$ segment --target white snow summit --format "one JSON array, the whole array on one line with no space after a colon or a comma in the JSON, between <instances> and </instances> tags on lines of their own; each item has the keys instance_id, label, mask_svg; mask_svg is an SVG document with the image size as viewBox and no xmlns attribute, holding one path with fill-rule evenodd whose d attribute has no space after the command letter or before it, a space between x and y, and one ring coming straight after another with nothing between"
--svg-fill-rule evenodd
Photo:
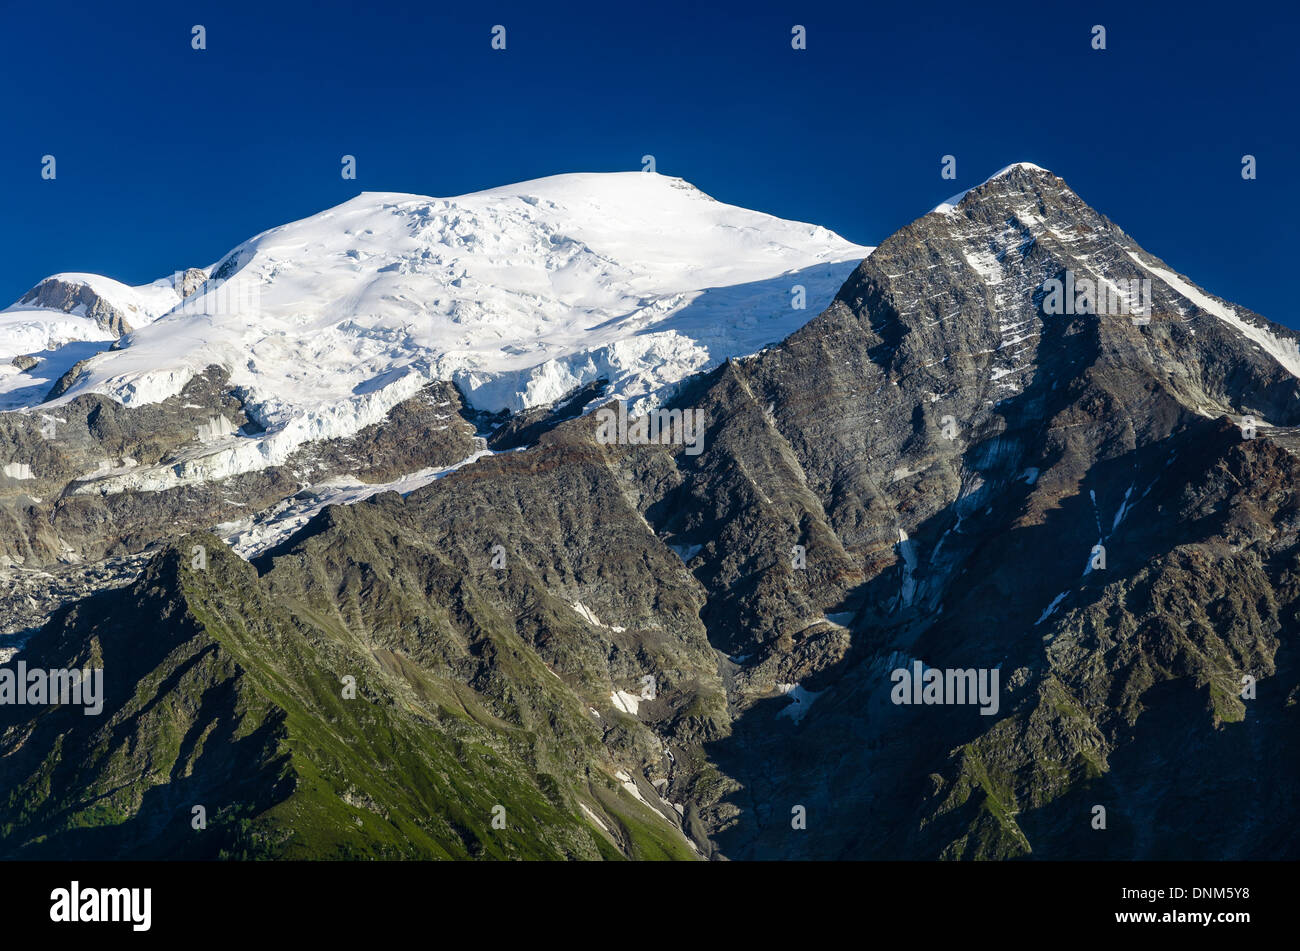
<instances>
[{"instance_id":1,"label":"white snow summit","mask_svg":"<svg viewBox=\"0 0 1300 951\"><path fill-rule=\"evenodd\" d=\"M454 380L476 408L495 412L544 405L597 378L610 379L610 396L636 400L653 396L690 375L782 339L822 309L870 248L855 245L822 227L777 218L716 201L680 179L642 172L566 174L451 198L368 192L327 211L255 236L207 270L208 282L183 303L168 278L140 289L82 274L107 300L134 307L133 330L110 352L111 336L81 314L16 306L0 313L0 409L37 406L55 379L80 359L94 356L59 402L95 391L132 405L165 400L211 364L226 368L254 418L267 429L224 470L274 464L306 440L347 435L375 421L432 379ZM43 363L25 373L9 364L14 356L34 353ZM795 285L805 288L806 307L796 310Z\"/></svg>"}]
</instances>

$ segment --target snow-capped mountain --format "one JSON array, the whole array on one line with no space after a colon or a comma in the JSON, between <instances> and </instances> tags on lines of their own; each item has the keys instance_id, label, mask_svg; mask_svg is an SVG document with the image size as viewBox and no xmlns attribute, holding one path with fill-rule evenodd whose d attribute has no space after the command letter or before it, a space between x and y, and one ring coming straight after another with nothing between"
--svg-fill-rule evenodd
<instances>
[{"instance_id":1,"label":"snow-capped mountain","mask_svg":"<svg viewBox=\"0 0 1300 951\"><path fill-rule=\"evenodd\" d=\"M205 272L195 269L136 288L103 276L80 273L62 273L46 278L10 307L0 311L0 410L19 408L41 402L53 383L79 361L102 350L124 334L148 324L175 308L207 276Z\"/></svg>"},{"instance_id":2,"label":"snow-capped mountain","mask_svg":"<svg viewBox=\"0 0 1300 951\"><path fill-rule=\"evenodd\" d=\"M455 380L476 410L497 411L544 405L597 378L611 381L610 396L648 398L694 373L779 341L821 309L868 251L823 228L719 203L678 178L631 172L562 175L452 198L369 192L318 215L265 232L239 246L209 270L210 279L184 302L166 279L142 289L82 276L107 299L134 301L129 332L114 349L82 365L59 399L99 391L129 406L157 402L178 393L193 376L214 365L226 369L250 413L277 442L247 456L275 457L306 440L347 435L375 421L433 379ZM116 335L86 317L13 309L0 316L0 358L51 349L70 340L111 341ZM45 395L28 383L10 406L39 404ZM46 355L49 369L65 370L76 361ZM5 381L13 391L17 369L9 367Z\"/></svg>"},{"instance_id":3,"label":"snow-capped mountain","mask_svg":"<svg viewBox=\"0 0 1300 951\"><path fill-rule=\"evenodd\" d=\"M74 709L13 706L0 737L0 851L19 857L183 855L440 857L1029 858L1296 857L1297 801L1300 575L1300 385L1295 332L1199 288L1042 168L1014 165L886 238L848 277L827 306L783 340L693 381L686 402L710 420L708 447L606 444L581 408L605 401L520 412L485 436L464 411L464 387L432 382L354 436L300 445L283 463L248 469L358 405L379 412L393 387L441 373L550 383L522 367L459 369L397 324L402 308L468 340L460 359L519 357L489 333L505 325L561 352L562 330L678 287L792 284L792 275L762 278L763 248L796 246L788 222L751 235L745 218L664 179L627 182L701 209L677 253L670 237L648 248L651 208L627 225L585 184L555 242L535 248L542 187L455 202L372 195L238 248L209 275L209 294L248 273L270 301L264 323L178 308L90 363L73 397L0 419L0 625L31 669L76 668L92 649L114 676L101 727ZM893 674L913 667L988 673L989 695L917 704L895 695ZM524 819L515 834L500 837L447 808L467 791ZM228 802L251 815L222 838L192 835L184 805ZM233 377L263 402L302 414L263 434L231 387ZM1048 287L1072 281L1125 306L1055 308ZM352 671L374 702L334 704L340 671ZM226 352L228 328L246 327L252 364ZM1104 836L1089 822L1093 803L1119 805ZM818 819L790 835L790 803ZM1211 802L1219 822L1202 823L1187 802ZM308 403L310 372L332 402ZM289 359L321 361L295 378Z\"/></svg>"},{"instance_id":4,"label":"snow-capped mountain","mask_svg":"<svg viewBox=\"0 0 1300 951\"><path fill-rule=\"evenodd\" d=\"M1097 236L1079 227L1077 221L1051 221L1042 202L1034 196L1020 201L1007 221L991 221L978 213L973 220L963 220L967 196L997 182L999 187L1010 185L1007 180L1024 178L1059 183L1059 177L1033 163L1021 162L1004 167L978 185L954 195L930 211L947 218L954 232L966 241L963 259L997 298L1018 304L1020 311L1001 327L1002 334L993 352L1002 363L992 369L998 388L1009 392L1019 388L1014 376L1028 365L1022 357L1035 345L1035 310L1043 301L1038 285L1013 287L1005 283L1013 262L1030 255L1042 243L1067 250L1075 256L1069 263L1072 277L1089 279L1095 289L1093 307L1104 313L1103 299L1118 299L1125 314L1141 305L1136 287L1144 280L1155 284L1145 292L1148 298L1165 299L1187 325L1198 314L1211 315L1224 325L1223 331L1249 348L1256 348L1294 377L1300 378L1300 348L1290 331L1218 299L1177 274L1125 237L1118 245L1097 245ZM1212 416L1222 408L1211 405L1201 410ZM1052 276L1045 271L1037 276L1044 281ZM1195 327L1188 327L1188 337L1196 336Z\"/></svg>"}]
</instances>

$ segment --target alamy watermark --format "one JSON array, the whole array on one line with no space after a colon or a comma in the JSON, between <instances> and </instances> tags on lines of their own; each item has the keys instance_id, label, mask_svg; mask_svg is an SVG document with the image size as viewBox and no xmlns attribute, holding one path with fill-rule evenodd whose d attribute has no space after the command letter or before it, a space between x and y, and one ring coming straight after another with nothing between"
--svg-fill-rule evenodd
<instances>
[{"instance_id":1,"label":"alamy watermark","mask_svg":"<svg viewBox=\"0 0 1300 951\"><path fill-rule=\"evenodd\" d=\"M705 421L703 409L655 409L629 420L627 406L623 401L617 401L617 411L606 406L595 413L599 423L595 437L600 444L641 445L683 445L687 455L698 456L703 449Z\"/></svg>"},{"instance_id":2,"label":"alamy watermark","mask_svg":"<svg viewBox=\"0 0 1300 951\"><path fill-rule=\"evenodd\" d=\"M950 705L979 704L981 715L996 715L999 708L999 668L944 669L925 668L921 661L915 660L910 668L895 668L890 675L894 685L891 694L891 701L897 705L923 704L927 705L938 704Z\"/></svg>"},{"instance_id":3,"label":"alamy watermark","mask_svg":"<svg viewBox=\"0 0 1300 951\"><path fill-rule=\"evenodd\" d=\"M19 660L14 667L0 667L0 705L82 705L84 715L99 715L103 707L103 670L99 668L85 670L28 668L25 661Z\"/></svg>"},{"instance_id":4,"label":"alamy watermark","mask_svg":"<svg viewBox=\"0 0 1300 951\"><path fill-rule=\"evenodd\" d=\"M236 277L232 277L210 288L207 283L201 285L191 294L183 299L173 312L188 315L218 316L257 315L260 311L261 284L257 282ZM177 272L173 279L179 293L182 288L186 272Z\"/></svg>"},{"instance_id":5,"label":"alamy watermark","mask_svg":"<svg viewBox=\"0 0 1300 951\"><path fill-rule=\"evenodd\" d=\"M1076 278L1072 270L1064 271L1064 279L1053 278L1044 282L1043 312L1050 315L1077 315L1129 316L1135 324L1149 323L1151 311L1151 279L1122 279L1113 282L1107 280L1095 281L1089 278Z\"/></svg>"},{"instance_id":6,"label":"alamy watermark","mask_svg":"<svg viewBox=\"0 0 1300 951\"><path fill-rule=\"evenodd\" d=\"M57 923L130 923L134 932L150 931L152 890L148 887L95 888L82 886L78 880L72 880L68 888L56 888L50 892L51 905L49 916L51 921Z\"/></svg>"}]
</instances>

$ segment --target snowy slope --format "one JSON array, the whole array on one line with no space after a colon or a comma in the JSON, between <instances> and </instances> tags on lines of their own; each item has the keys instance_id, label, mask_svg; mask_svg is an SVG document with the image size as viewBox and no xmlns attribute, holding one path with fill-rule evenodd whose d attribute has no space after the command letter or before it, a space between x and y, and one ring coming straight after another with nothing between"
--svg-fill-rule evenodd
<instances>
[{"instance_id":1,"label":"snowy slope","mask_svg":"<svg viewBox=\"0 0 1300 951\"><path fill-rule=\"evenodd\" d=\"M1294 339L1279 337L1266 328L1247 322L1232 308L1218 300L1214 299L1171 272L1146 262L1130 249L1127 254L1137 263L1199 309L1211 314L1257 345L1293 376L1300 378L1300 352Z\"/></svg>"},{"instance_id":2,"label":"snowy slope","mask_svg":"<svg viewBox=\"0 0 1300 951\"><path fill-rule=\"evenodd\" d=\"M497 411L547 404L595 378L609 378L613 397L651 398L693 373L779 341L820 311L870 248L854 245L825 229L719 203L678 178L629 172L562 175L447 199L392 193L367 193L315 216L265 232L238 247L210 269L211 280L182 307L124 337L121 348L96 356L62 400L93 390L133 405L167 399L210 364L224 366L266 434L234 440L216 456L194 461L181 473L137 473L131 485L146 488L277 464L304 441L346 435L376 421L431 379L454 379L476 408ZM806 288L806 309L792 308L794 285Z\"/></svg>"},{"instance_id":3,"label":"snowy slope","mask_svg":"<svg viewBox=\"0 0 1300 951\"><path fill-rule=\"evenodd\" d=\"M184 376L214 363L230 368L235 385L247 387L266 425L383 387L408 373L458 381L481 410L517 409L546 403L599 376L611 375L621 396L640 396L699 370L782 338L819 310L867 251L823 229L717 203L680 180L633 172L565 175L449 199L369 192L329 211L260 235L231 252L213 273L241 283L228 297L256 304L227 308L218 303L202 322L182 314L132 335L129 348L101 358L76 392L95 389L131 403L164 399L184 385ZM808 311L792 310L790 288L797 282L808 287Z\"/></svg>"},{"instance_id":4,"label":"snowy slope","mask_svg":"<svg viewBox=\"0 0 1300 951\"><path fill-rule=\"evenodd\" d=\"M29 406L40 400L58 378L78 361L108 348L117 336L88 314L86 303L70 301L67 309L39 305L41 291L53 285L62 285L69 291L68 298L76 298L76 291L86 289L83 297L99 299L122 316L132 328L147 325L182 302L170 277L148 285L133 287L100 275L77 273L60 273L43 280L19 302L0 312L0 410ZM30 372L23 372L12 366L13 358L24 355L33 356L41 362Z\"/></svg>"}]
</instances>

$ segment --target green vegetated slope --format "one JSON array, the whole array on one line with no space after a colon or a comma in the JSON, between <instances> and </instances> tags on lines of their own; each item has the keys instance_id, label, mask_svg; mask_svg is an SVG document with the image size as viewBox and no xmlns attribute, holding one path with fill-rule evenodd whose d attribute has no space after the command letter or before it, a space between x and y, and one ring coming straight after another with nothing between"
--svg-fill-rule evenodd
<instances>
[{"instance_id":1,"label":"green vegetated slope","mask_svg":"<svg viewBox=\"0 0 1300 951\"><path fill-rule=\"evenodd\" d=\"M331 605L294 605L274 588L311 589L306 577L269 582L212 537L190 536L154 559L136 584L74 605L43 630L24 654L29 667L104 667L106 700L101 716L87 716L78 708L5 708L0 764L6 792L0 827L5 855L13 857L467 858L690 858L696 855L674 823L630 795L615 778L592 713L472 591L465 590L461 622L473 630L461 646L509 671L510 694L500 706L395 645L382 646ZM448 618L429 618L427 636L458 639ZM207 566L194 569L193 546L203 546ZM347 678L355 678L355 698L345 699ZM194 806L204 809L205 827L199 829Z\"/></svg>"}]
</instances>

